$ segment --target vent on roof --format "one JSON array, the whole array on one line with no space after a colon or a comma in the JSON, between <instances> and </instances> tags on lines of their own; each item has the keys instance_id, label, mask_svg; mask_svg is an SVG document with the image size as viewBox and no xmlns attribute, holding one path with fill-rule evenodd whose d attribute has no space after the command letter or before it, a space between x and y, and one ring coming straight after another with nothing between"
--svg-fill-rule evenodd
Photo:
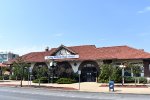
<instances>
[{"instance_id":1,"label":"vent on roof","mask_svg":"<svg viewBox=\"0 0 150 100\"><path fill-rule=\"evenodd\" d=\"M144 49L139 49L140 51L144 51Z\"/></svg>"},{"instance_id":2,"label":"vent on roof","mask_svg":"<svg viewBox=\"0 0 150 100\"><path fill-rule=\"evenodd\" d=\"M45 51L49 51L49 47L46 47Z\"/></svg>"}]
</instances>

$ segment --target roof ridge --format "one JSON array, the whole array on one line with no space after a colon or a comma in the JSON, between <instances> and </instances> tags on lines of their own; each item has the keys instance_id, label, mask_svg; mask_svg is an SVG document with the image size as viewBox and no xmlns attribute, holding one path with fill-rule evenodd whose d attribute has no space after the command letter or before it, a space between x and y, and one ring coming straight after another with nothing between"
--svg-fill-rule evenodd
<instances>
[{"instance_id":1,"label":"roof ridge","mask_svg":"<svg viewBox=\"0 0 150 100\"><path fill-rule=\"evenodd\" d=\"M22 56L29 54L36 53L44 53L46 51L41 51L37 52L31 52L21 55Z\"/></svg>"},{"instance_id":2,"label":"roof ridge","mask_svg":"<svg viewBox=\"0 0 150 100\"><path fill-rule=\"evenodd\" d=\"M38 53L46 53L44 52L33 52L26 54L21 56L21 57L25 57L26 60L26 56L29 54ZM34 56L33 55L30 57L28 58L33 58Z\"/></svg>"},{"instance_id":3,"label":"roof ridge","mask_svg":"<svg viewBox=\"0 0 150 100\"><path fill-rule=\"evenodd\" d=\"M137 51L150 54L149 52L143 51L137 48L129 46L130 45L119 45L121 46L116 46L104 47L100 47L96 49L107 48L120 47L127 47L131 49L137 50Z\"/></svg>"},{"instance_id":4,"label":"roof ridge","mask_svg":"<svg viewBox=\"0 0 150 100\"><path fill-rule=\"evenodd\" d=\"M126 47L128 47L135 50L139 50L138 51L150 54L149 52L145 51L143 51L139 49L129 46Z\"/></svg>"},{"instance_id":5,"label":"roof ridge","mask_svg":"<svg viewBox=\"0 0 150 100\"><path fill-rule=\"evenodd\" d=\"M101 47L97 47L98 49L101 48L107 48L120 47L131 47L127 45L121 45L119 46L113 46Z\"/></svg>"},{"instance_id":6,"label":"roof ridge","mask_svg":"<svg viewBox=\"0 0 150 100\"><path fill-rule=\"evenodd\" d=\"M92 46L97 47L94 45L81 45L77 46L66 46L69 47L77 47L88 46Z\"/></svg>"}]
</instances>

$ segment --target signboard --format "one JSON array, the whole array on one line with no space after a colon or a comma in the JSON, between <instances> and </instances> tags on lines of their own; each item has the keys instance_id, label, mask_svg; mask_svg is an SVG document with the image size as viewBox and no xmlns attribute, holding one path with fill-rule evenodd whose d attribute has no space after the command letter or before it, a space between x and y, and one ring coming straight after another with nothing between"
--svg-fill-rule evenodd
<instances>
[{"instance_id":1,"label":"signboard","mask_svg":"<svg viewBox=\"0 0 150 100\"><path fill-rule=\"evenodd\" d=\"M45 58L46 60L51 59L59 59L72 58L79 58L79 55L60 55L58 56L45 56Z\"/></svg>"},{"instance_id":2,"label":"signboard","mask_svg":"<svg viewBox=\"0 0 150 100\"><path fill-rule=\"evenodd\" d=\"M78 74L81 75L81 70L78 70Z\"/></svg>"},{"instance_id":3,"label":"signboard","mask_svg":"<svg viewBox=\"0 0 150 100\"><path fill-rule=\"evenodd\" d=\"M29 67L29 72L32 73L32 69L33 68Z\"/></svg>"}]
</instances>

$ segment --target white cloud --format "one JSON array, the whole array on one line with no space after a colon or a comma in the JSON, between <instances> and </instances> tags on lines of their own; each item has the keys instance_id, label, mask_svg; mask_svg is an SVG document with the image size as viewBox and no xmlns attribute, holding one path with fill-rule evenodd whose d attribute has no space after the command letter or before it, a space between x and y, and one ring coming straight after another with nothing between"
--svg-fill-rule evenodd
<instances>
[{"instance_id":1,"label":"white cloud","mask_svg":"<svg viewBox=\"0 0 150 100\"><path fill-rule=\"evenodd\" d=\"M143 10L138 11L137 13L141 14L142 13L150 12L150 6L145 7Z\"/></svg>"},{"instance_id":2,"label":"white cloud","mask_svg":"<svg viewBox=\"0 0 150 100\"><path fill-rule=\"evenodd\" d=\"M55 34L56 37L60 37L64 35L63 33L59 33Z\"/></svg>"}]
</instances>

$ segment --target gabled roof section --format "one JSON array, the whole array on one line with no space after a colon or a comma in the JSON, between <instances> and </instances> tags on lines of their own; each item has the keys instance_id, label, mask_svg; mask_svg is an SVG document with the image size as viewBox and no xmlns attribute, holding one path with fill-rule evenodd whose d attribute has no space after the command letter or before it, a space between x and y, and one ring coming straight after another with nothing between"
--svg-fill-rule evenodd
<instances>
[{"instance_id":1,"label":"gabled roof section","mask_svg":"<svg viewBox=\"0 0 150 100\"><path fill-rule=\"evenodd\" d=\"M118 59L149 59L150 57L150 53L143 51L139 49L136 49L132 47L128 46L124 45L126 46L119 46L105 47L97 48L98 50L98 54L106 57L110 57Z\"/></svg>"},{"instance_id":2,"label":"gabled roof section","mask_svg":"<svg viewBox=\"0 0 150 100\"><path fill-rule=\"evenodd\" d=\"M68 51L73 54L77 54L77 53L67 47L63 45L61 45L57 48L52 48L56 50L54 51L53 52L51 55L54 55L62 49L64 49Z\"/></svg>"}]
</instances>

